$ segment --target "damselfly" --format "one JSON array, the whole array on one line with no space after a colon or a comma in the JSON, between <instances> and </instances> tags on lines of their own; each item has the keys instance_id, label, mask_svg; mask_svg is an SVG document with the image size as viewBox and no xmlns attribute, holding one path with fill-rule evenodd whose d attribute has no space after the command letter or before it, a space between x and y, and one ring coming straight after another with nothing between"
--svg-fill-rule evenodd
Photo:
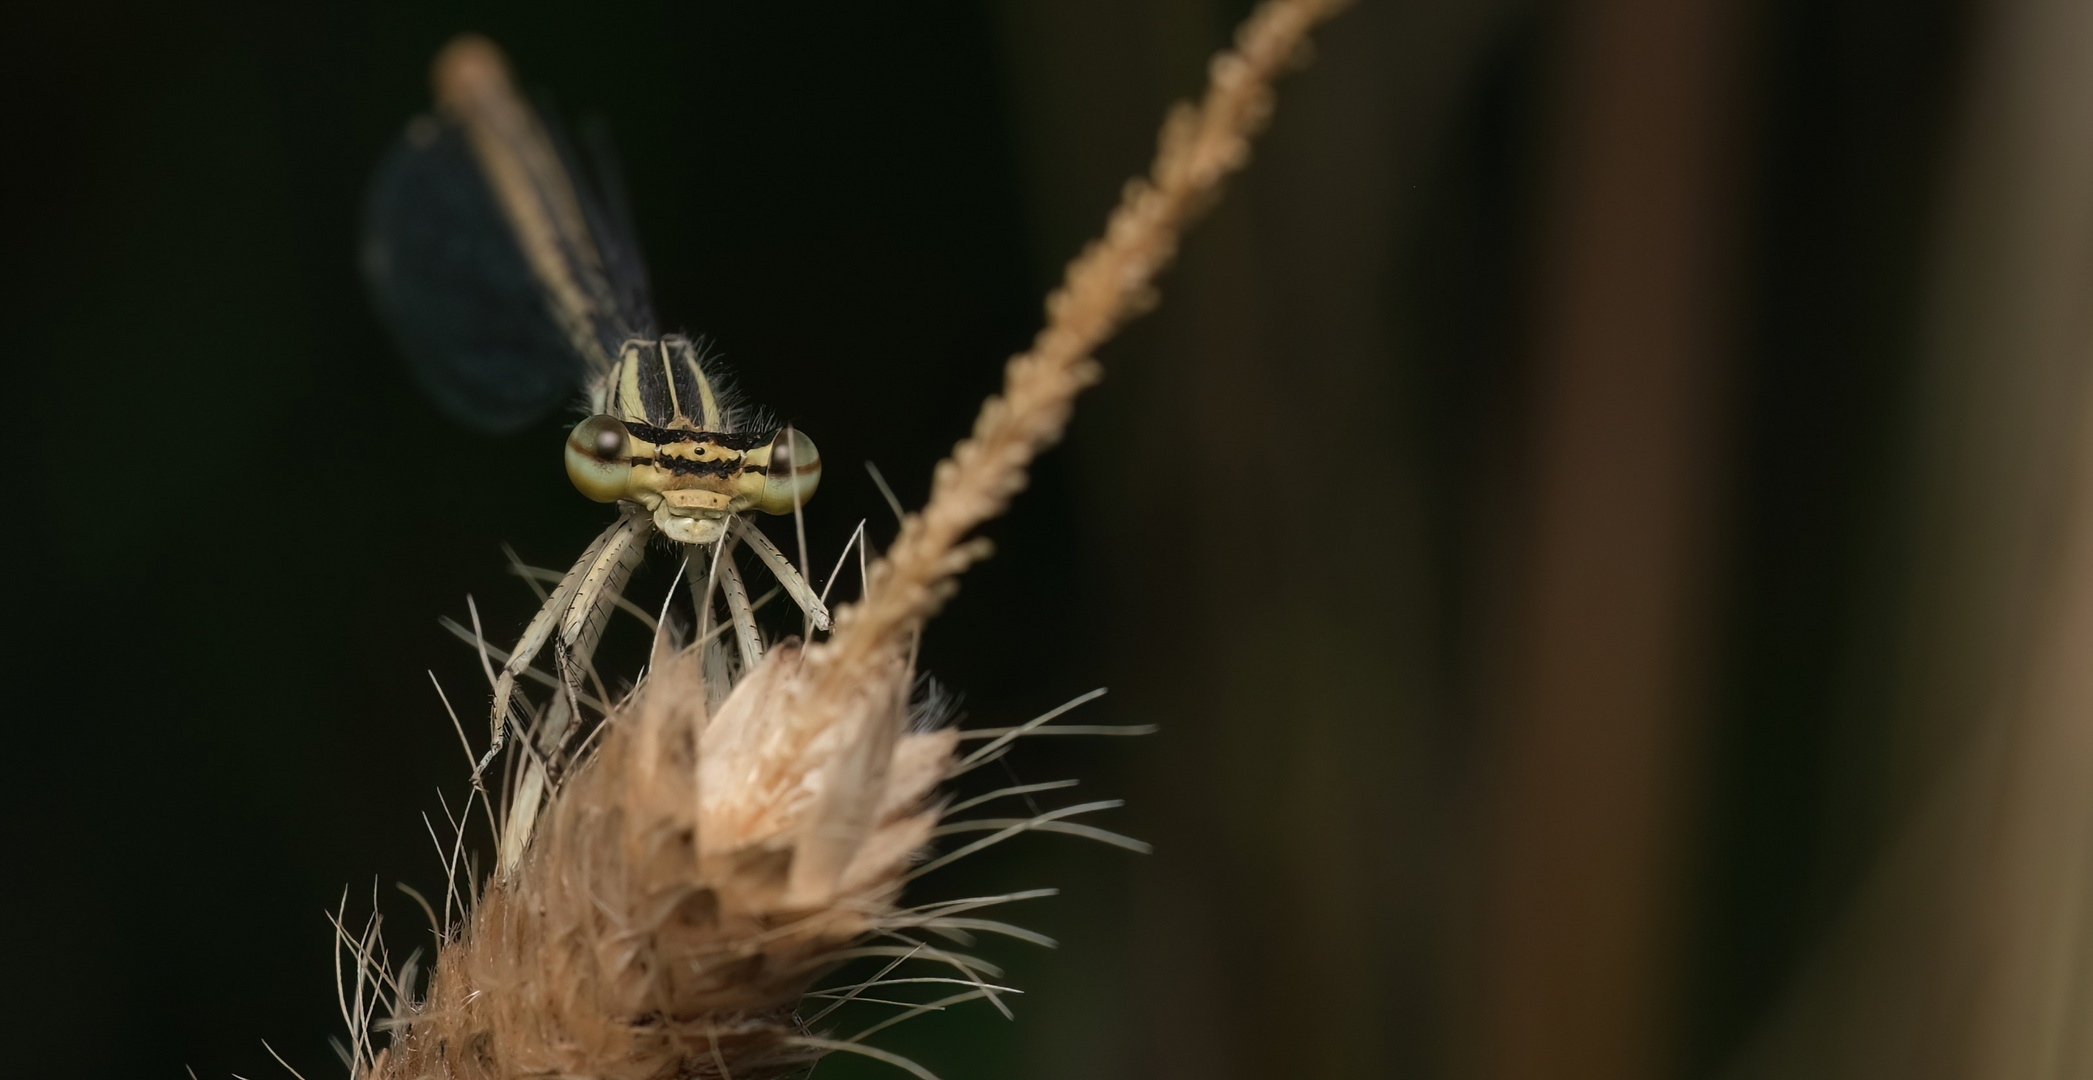
<instances>
[{"instance_id":1,"label":"damselfly","mask_svg":"<svg viewBox=\"0 0 2093 1080\"><path fill-rule=\"evenodd\" d=\"M755 623L731 554L737 542L751 546L818 629L830 622L821 600L778 549L739 516L746 511L795 515L819 482L821 462L805 435L764 422L733 398L696 342L657 331L644 270L615 176L580 169L578 154L516 93L499 50L483 39L465 36L447 45L434 62L435 112L414 119L378 171L368 205L361 259L376 305L425 385L447 410L484 431L514 430L536 419L581 388L591 415L573 427L565 448L567 472L580 492L621 512L554 589L495 678L489 761L502 746L517 680L549 642L565 685L575 688L610 611L653 531L685 546L703 624L710 619L714 584L726 599L745 665L761 655Z\"/></svg>"}]
</instances>

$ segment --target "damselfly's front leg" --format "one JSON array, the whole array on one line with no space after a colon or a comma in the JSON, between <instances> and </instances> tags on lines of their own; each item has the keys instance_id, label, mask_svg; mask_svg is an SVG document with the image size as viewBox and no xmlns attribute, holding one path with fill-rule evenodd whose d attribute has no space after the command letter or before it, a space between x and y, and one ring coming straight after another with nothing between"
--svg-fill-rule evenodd
<instances>
[{"instance_id":1,"label":"damselfly's front leg","mask_svg":"<svg viewBox=\"0 0 2093 1080\"><path fill-rule=\"evenodd\" d=\"M579 723L578 683L589 669L596 646L627 578L643 555L647 532L643 526L628 544L606 532L606 541L566 576L579 581L559 623L559 632L549 640L554 644L558 687L531 734L536 752L523 761L523 772L513 791L500 838L500 870L505 875L518 866L534 830L536 817L565 763L567 745Z\"/></svg>"},{"instance_id":2,"label":"damselfly's front leg","mask_svg":"<svg viewBox=\"0 0 2093 1080\"><path fill-rule=\"evenodd\" d=\"M475 771L481 774L503 747L510 719L509 711L517 680L557 631L565 651L571 655L577 645L587 640L589 649L625 579L642 555L652 527L648 511L627 505L618 519L598 537L561 581L527 627L496 679L491 714L491 744ZM571 680L572 674L563 670L558 673L561 680Z\"/></svg>"},{"instance_id":3,"label":"damselfly's front leg","mask_svg":"<svg viewBox=\"0 0 2093 1080\"><path fill-rule=\"evenodd\" d=\"M767 537L753 525L738 515L729 519L729 526L735 536L750 546L778 580L782 586L806 614L815 629L826 631L831 628L831 616L824 603L803 576Z\"/></svg>"},{"instance_id":4,"label":"damselfly's front leg","mask_svg":"<svg viewBox=\"0 0 2093 1080\"><path fill-rule=\"evenodd\" d=\"M686 556L693 599L699 610L699 639L709 638L714 590L725 598L743 672L754 669L764 650L746 585L736 565L734 550L739 543L746 542L778 579L781 587L800 605L812 627L827 630L832 621L824 603L798 571L761 532L738 516L728 517L726 534L714 543L693 548Z\"/></svg>"},{"instance_id":5,"label":"damselfly's front leg","mask_svg":"<svg viewBox=\"0 0 2093 1080\"><path fill-rule=\"evenodd\" d=\"M721 548L717 562L719 584L725 596L742 660L742 671L746 673L754 670L762 656L762 642L745 585L735 564L733 548L736 539L730 535L720 541Z\"/></svg>"}]
</instances>

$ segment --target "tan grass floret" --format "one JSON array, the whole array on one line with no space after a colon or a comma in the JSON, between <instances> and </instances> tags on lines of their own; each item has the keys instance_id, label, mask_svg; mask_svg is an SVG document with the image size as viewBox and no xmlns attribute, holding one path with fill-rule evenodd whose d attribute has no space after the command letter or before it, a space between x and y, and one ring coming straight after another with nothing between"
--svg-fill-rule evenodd
<instances>
[{"instance_id":1,"label":"tan grass floret","mask_svg":"<svg viewBox=\"0 0 2093 1080\"><path fill-rule=\"evenodd\" d=\"M1060 437L1077 393L1098 379L1094 349L1153 302L1153 278L1173 257L1182 227L1217 196L1220 182L1248 159L1249 143L1270 110L1270 83L1340 0L1266 0L1239 31L1235 48L1215 58L1205 100L1172 109L1149 177L1130 182L1104 233L1071 264L1032 348L1008 363L1003 391L985 403L972 432L936 470L931 498L868 573L864 600L843 609L827 642L773 647L709 715L702 649L659 648L641 686L606 719L599 747L573 769L538 818L528 853L514 873L489 882L440 949L424 998L407 1000L413 974L387 971L371 934L343 937L357 963L351 1013L353 1072L372 1078L753 1078L785 1074L834 1049L865 1053L924 1077L922 1068L857 1041L821 1037L799 1010L813 979L843 960L871 954L941 963L959 998L999 995L989 964L932 945L915 930L1022 932L960 912L1020 895L902 910L896 901L916 855L940 828L935 785L982 754L954 763L960 733L911 723L912 643L967 567L987 554L986 542L967 538L1023 488L1030 460ZM1059 820L1095 803L1029 819L987 822L993 834L962 852L1027 829L1050 828L1112 838ZM393 1002L393 1045L377 1052L371 1038L380 997Z\"/></svg>"}]
</instances>

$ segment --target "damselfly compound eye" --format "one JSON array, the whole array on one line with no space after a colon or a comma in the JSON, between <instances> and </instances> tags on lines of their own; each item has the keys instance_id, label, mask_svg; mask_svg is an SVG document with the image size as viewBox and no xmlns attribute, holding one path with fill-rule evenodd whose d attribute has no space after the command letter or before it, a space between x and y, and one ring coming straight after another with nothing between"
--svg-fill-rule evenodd
<instances>
[{"instance_id":1,"label":"damselfly compound eye","mask_svg":"<svg viewBox=\"0 0 2093 1080\"><path fill-rule=\"evenodd\" d=\"M624 424L611 416L599 415L582 420L572 431L566 445L565 460L570 479L581 493L595 501L607 503L616 501L626 493L630 474L631 437Z\"/></svg>"},{"instance_id":2,"label":"damselfly compound eye","mask_svg":"<svg viewBox=\"0 0 2093 1080\"><path fill-rule=\"evenodd\" d=\"M789 514L810 500L820 482L821 466L818 451L812 441L802 433L789 429L777 436L767 448L766 475L763 491L753 508L769 514Z\"/></svg>"}]
</instances>

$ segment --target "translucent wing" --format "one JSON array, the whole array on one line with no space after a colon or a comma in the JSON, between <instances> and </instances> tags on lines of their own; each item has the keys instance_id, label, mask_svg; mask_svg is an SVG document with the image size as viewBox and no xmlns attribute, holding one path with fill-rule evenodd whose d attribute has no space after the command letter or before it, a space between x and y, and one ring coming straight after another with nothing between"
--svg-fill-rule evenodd
<instances>
[{"instance_id":1,"label":"translucent wing","mask_svg":"<svg viewBox=\"0 0 2093 1080\"><path fill-rule=\"evenodd\" d=\"M512 430L537 419L569 397L576 387L609 371L625 338L655 336L643 266L625 220L607 209L565 148L514 90L499 52L481 38L461 38L445 48L436 61L437 113L414 120L379 168L366 207L361 263L376 306L424 385L442 405L463 421L488 431Z\"/></svg>"}]
</instances>

